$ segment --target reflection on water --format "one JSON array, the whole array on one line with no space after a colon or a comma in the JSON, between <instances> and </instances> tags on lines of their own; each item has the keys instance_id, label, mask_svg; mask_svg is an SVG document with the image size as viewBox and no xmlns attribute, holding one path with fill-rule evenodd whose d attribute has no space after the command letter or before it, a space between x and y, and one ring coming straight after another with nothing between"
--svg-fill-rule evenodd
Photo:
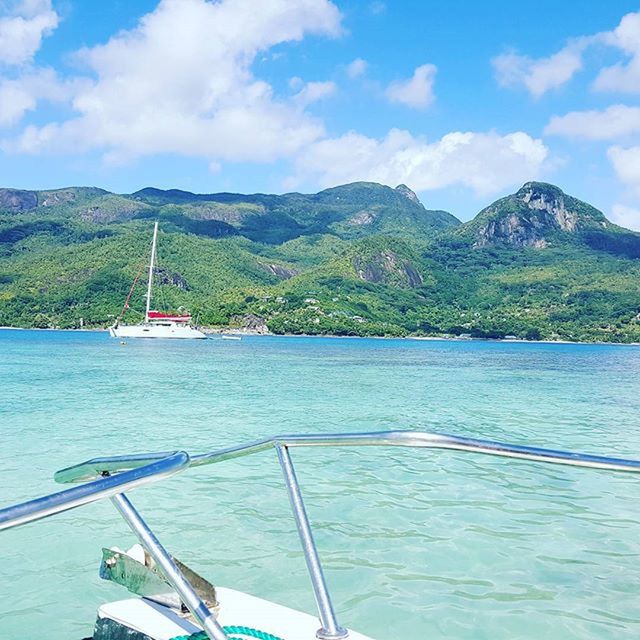
<instances>
[{"instance_id":1,"label":"reflection on water","mask_svg":"<svg viewBox=\"0 0 640 640\"><path fill-rule=\"evenodd\" d=\"M0 505L54 490L52 471L95 455L180 448L195 453L278 433L345 431L411 428L631 457L640 457L640 349L634 347L385 340L246 338L241 342L215 340L193 343L134 342L121 346L103 334L0 331L0 416L4 452L0 477ZM381 640L411 637L471 640L632 639L640 635L640 518L637 503L639 477L596 471L552 467L451 452L368 448L294 450L293 455L340 620ZM314 603L274 452L267 453L190 471L160 484L133 492L129 495L170 551L214 581L313 612ZM129 545L133 539L110 504L99 504L0 535L0 637L12 640L46 629L48 640L74 640L89 635L98 603L126 594L96 577L101 545Z\"/></svg>"}]
</instances>

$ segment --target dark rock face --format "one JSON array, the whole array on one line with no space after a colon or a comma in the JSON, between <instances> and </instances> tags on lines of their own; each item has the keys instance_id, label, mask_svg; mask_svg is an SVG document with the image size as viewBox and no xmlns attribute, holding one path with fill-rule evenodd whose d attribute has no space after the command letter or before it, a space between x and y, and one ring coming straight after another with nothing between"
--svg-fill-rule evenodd
<instances>
[{"instance_id":1,"label":"dark rock face","mask_svg":"<svg viewBox=\"0 0 640 640\"><path fill-rule=\"evenodd\" d=\"M76 195L75 190L69 189L67 190L60 190L41 192L40 195L39 205L45 207L49 207L68 203L76 200Z\"/></svg>"},{"instance_id":2,"label":"dark rock face","mask_svg":"<svg viewBox=\"0 0 640 640\"><path fill-rule=\"evenodd\" d=\"M423 278L411 262L405 261L403 264L404 269L407 279L407 284L411 287L417 287L423 285Z\"/></svg>"},{"instance_id":3,"label":"dark rock face","mask_svg":"<svg viewBox=\"0 0 640 640\"><path fill-rule=\"evenodd\" d=\"M178 273L170 271L162 267L156 268L156 274L157 282L162 285L168 285L175 286L186 291L191 290L186 280Z\"/></svg>"},{"instance_id":4,"label":"dark rock face","mask_svg":"<svg viewBox=\"0 0 640 640\"><path fill-rule=\"evenodd\" d=\"M375 217L374 213L364 210L359 212L348 220L348 224L355 226L370 225L375 221Z\"/></svg>"},{"instance_id":5,"label":"dark rock face","mask_svg":"<svg viewBox=\"0 0 640 640\"><path fill-rule=\"evenodd\" d=\"M396 284L407 287L417 287L423 284L423 278L410 261L402 259L394 251L386 250L366 258L359 256L354 257L353 265L359 278L364 281L373 283Z\"/></svg>"},{"instance_id":6,"label":"dark rock face","mask_svg":"<svg viewBox=\"0 0 640 640\"><path fill-rule=\"evenodd\" d=\"M204 220L217 220L232 225L239 225L252 217L266 215L267 211L266 207L258 204L249 206L239 206L231 204L204 203L193 207L190 213L194 217Z\"/></svg>"},{"instance_id":7,"label":"dark rock face","mask_svg":"<svg viewBox=\"0 0 640 640\"><path fill-rule=\"evenodd\" d=\"M293 268L281 265L275 264L263 264L262 266L270 273L282 279L288 279L293 277L299 274L299 271Z\"/></svg>"},{"instance_id":8,"label":"dark rock face","mask_svg":"<svg viewBox=\"0 0 640 640\"><path fill-rule=\"evenodd\" d=\"M32 210L38 206L38 197L37 192L11 189L0 189L0 211L7 211L15 213Z\"/></svg>"},{"instance_id":9,"label":"dark rock face","mask_svg":"<svg viewBox=\"0 0 640 640\"><path fill-rule=\"evenodd\" d=\"M246 330L262 334L270 333L264 317L254 314L246 314L242 316L233 316L233 323Z\"/></svg>"},{"instance_id":10,"label":"dark rock face","mask_svg":"<svg viewBox=\"0 0 640 640\"><path fill-rule=\"evenodd\" d=\"M107 224L118 221L123 221L132 219L137 216L140 212L144 211L143 207L139 206L134 202L126 202L120 203L115 206L107 202L91 206L81 212L80 217L82 220L96 224Z\"/></svg>"},{"instance_id":11,"label":"dark rock face","mask_svg":"<svg viewBox=\"0 0 640 640\"><path fill-rule=\"evenodd\" d=\"M553 220L547 213L541 213L525 217L521 215L513 214L503 218L489 221L479 232L474 247L485 247L497 243L507 244L516 247L522 247L545 248L549 243L545 236L550 227L553 227Z\"/></svg>"},{"instance_id":12,"label":"dark rock face","mask_svg":"<svg viewBox=\"0 0 640 640\"><path fill-rule=\"evenodd\" d=\"M564 231L572 232L576 230L579 220L578 214L575 209L567 208L565 195L559 188L546 185L543 189L539 183L527 183L517 192L515 197L519 199L524 203L533 211L539 211L548 215L542 217L543 221Z\"/></svg>"}]
</instances>

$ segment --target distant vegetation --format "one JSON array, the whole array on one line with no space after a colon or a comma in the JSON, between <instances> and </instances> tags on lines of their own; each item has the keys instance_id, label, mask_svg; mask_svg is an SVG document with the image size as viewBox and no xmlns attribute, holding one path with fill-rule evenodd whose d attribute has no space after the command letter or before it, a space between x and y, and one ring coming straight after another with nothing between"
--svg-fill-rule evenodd
<instances>
[{"instance_id":1,"label":"distant vegetation","mask_svg":"<svg viewBox=\"0 0 640 640\"><path fill-rule=\"evenodd\" d=\"M447 212L426 210L405 185L394 189L371 183L355 183L308 195L197 195L186 192L145 189L131 195L118 195L94 188L73 188L41 192L0 189L0 325L63 328L108 326L119 312L131 283L148 256L152 220L160 220L158 288L155 303L170 309L188 308L201 325L221 327L266 327L274 333L330 334L371 336L450 335L495 338L640 341L640 235L610 223L601 212L548 184L528 183L516 193L492 204L464 225ZM142 318L144 286L138 287L126 319L134 323Z\"/></svg>"}]
</instances>

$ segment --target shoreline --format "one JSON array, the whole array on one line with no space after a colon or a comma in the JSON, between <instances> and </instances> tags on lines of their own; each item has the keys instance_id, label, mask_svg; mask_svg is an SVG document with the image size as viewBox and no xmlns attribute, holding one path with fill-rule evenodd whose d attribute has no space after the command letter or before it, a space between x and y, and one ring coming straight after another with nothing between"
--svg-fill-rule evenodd
<instances>
[{"instance_id":1,"label":"shoreline","mask_svg":"<svg viewBox=\"0 0 640 640\"><path fill-rule=\"evenodd\" d=\"M414 335L400 336L365 336L326 334L279 334L240 328L236 329L226 328L202 328L203 333L209 336L221 336L262 337L305 338L356 339L426 341L455 342L477 342L511 344L583 345L588 346L619 346L636 347L640 346L640 342L575 341L565 340L531 340L512 338L508 339L490 338L475 338L443 336L418 336ZM97 333L109 332L107 328L40 328L0 326L0 330L56 332Z\"/></svg>"}]
</instances>

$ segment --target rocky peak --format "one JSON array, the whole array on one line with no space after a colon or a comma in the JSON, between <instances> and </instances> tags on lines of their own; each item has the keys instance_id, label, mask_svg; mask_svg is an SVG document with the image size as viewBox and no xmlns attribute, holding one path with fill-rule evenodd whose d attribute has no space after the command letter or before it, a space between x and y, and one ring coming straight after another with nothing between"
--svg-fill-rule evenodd
<instances>
[{"instance_id":1,"label":"rocky peak","mask_svg":"<svg viewBox=\"0 0 640 640\"><path fill-rule=\"evenodd\" d=\"M514 196L523 200L538 199L562 199L566 194L558 187L549 183L531 181L524 184L514 195Z\"/></svg>"},{"instance_id":2,"label":"rocky peak","mask_svg":"<svg viewBox=\"0 0 640 640\"><path fill-rule=\"evenodd\" d=\"M568 210L564 192L559 188L551 184L535 182L528 182L513 196L526 204L529 209L545 212L553 217L560 230L574 232L578 222L578 213L574 210Z\"/></svg>"},{"instance_id":3,"label":"rocky peak","mask_svg":"<svg viewBox=\"0 0 640 640\"><path fill-rule=\"evenodd\" d=\"M410 200L419 204L421 204L419 199L415 193L409 187L404 184L400 184L394 189L398 192Z\"/></svg>"},{"instance_id":4,"label":"rocky peak","mask_svg":"<svg viewBox=\"0 0 640 640\"><path fill-rule=\"evenodd\" d=\"M522 247L545 248L560 238L560 234L572 234L589 229L606 229L612 226L601 212L586 203L566 194L559 188L551 184L536 182L527 182L514 194L500 199L479 213L475 220L469 224L475 235L474 247L484 247L498 244Z\"/></svg>"}]
</instances>

